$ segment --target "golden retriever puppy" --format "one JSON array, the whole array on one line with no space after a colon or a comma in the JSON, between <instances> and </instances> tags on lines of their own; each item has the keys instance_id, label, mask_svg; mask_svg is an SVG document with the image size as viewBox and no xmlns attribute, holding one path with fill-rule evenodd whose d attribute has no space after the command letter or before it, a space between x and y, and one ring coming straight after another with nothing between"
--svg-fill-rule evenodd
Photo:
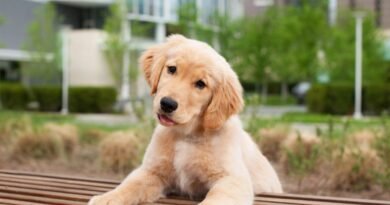
<instances>
[{"instance_id":1,"label":"golden retriever puppy","mask_svg":"<svg viewBox=\"0 0 390 205\"><path fill-rule=\"evenodd\" d=\"M178 35L171 35L164 44L153 46L143 54L140 60L147 81L151 88L151 92L154 96L153 109L160 124L155 130L150 143L146 151L142 165L131 173L120 185L113 190L102 195L93 197L90 201L90 205L122 204L133 205L145 202L153 202L168 193L174 192L187 195L193 198L205 197L199 205L252 205L255 194L266 192L282 193L282 188L276 173L268 161L259 150L248 134L244 131L237 115L243 106L242 88L236 75L224 58L220 55L207 44Z\"/></svg>"}]
</instances>

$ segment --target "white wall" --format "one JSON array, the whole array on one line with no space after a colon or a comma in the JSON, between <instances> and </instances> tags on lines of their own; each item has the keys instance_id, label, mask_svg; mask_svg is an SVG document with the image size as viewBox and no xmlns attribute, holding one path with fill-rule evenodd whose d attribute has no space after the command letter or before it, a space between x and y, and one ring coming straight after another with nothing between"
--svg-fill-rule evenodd
<instances>
[{"instance_id":1,"label":"white wall","mask_svg":"<svg viewBox=\"0 0 390 205\"><path fill-rule=\"evenodd\" d=\"M114 86L114 81L111 74L108 66L105 59L102 49L105 35L103 31L97 30L81 30L69 31L68 37L69 47L69 71L70 69L69 78L69 82L70 86Z\"/></svg>"}]
</instances>

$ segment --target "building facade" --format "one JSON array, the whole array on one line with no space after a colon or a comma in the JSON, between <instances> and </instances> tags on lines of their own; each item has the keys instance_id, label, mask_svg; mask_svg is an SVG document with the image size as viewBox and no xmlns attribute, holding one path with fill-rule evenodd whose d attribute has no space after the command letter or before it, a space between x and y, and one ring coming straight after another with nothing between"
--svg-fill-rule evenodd
<instances>
[{"instance_id":1,"label":"building facade","mask_svg":"<svg viewBox=\"0 0 390 205\"><path fill-rule=\"evenodd\" d=\"M67 30L68 55L69 57L68 63L70 75L70 85L113 85L108 66L104 59L103 51L105 35L102 29L108 13L109 7L116 0L2 0L0 3L0 14L5 20L4 24L0 26L0 42L4 44L0 48L0 81L20 81L20 63L31 60L29 53L23 50L23 46L28 34L28 28L34 18L34 12L48 2L54 3L58 15L56 27L59 31L66 26ZM169 25L177 23L178 19L178 8L184 4L191 3L195 5L198 15L197 22L207 25L211 24L210 20L213 12L217 10L221 13L229 13L230 16L237 17L242 16L243 12L242 4L242 0L123 0L126 4L128 12L126 26L127 31L125 37L131 49L140 52L155 44L164 40L166 36L170 34ZM132 35L131 28L134 23L143 23L151 25L150 32L146 35L142 36Z\"/></svg>"}]
</instances>

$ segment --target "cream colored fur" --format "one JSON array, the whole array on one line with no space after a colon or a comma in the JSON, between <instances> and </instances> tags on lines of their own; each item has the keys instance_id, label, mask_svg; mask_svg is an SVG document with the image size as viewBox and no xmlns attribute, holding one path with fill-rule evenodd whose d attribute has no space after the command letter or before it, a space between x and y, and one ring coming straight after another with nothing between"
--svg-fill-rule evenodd
<instances>
[{"instance_id":1,"label":"cream colored fur","mask_svg":"<svg viewBox=\"0 0 390 205\"><path fill-rule=\"evenodd\" d=\"M135 170L115 189L102 195L93 197L88 205L104 205L108 204L121 205L134 205L144 202L153 202L168 193L174 191L196 198L204 198L199 205L252 205L255 194L266 192L281 193L282 189L277 175L267 159L262 154L250 137L243 129L238 114L243 105L241 86L236 75L225 60L207 44L178 35L167 38L167 42L153 47L145 52L141 58L140 62L154 97L153 109L156 114L161 114L160 103L161 98L168 96L176 100L180 106L168 117L177 124L166 127L159 124L155 130L141 166ZM177 71L174 75L167 72L167 66L176 66ZM206 87L201 89L194 85L199 80L205 81Z\"/></svg>"}]
</instances>

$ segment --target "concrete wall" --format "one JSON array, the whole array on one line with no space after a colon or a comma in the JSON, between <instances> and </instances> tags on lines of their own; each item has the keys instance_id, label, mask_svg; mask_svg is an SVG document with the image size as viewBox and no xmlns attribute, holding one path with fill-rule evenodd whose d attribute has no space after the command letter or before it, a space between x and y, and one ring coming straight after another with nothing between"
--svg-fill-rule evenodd
<instances>
[{"instance_id":1,"label":"concrete wall","mask_svg":"<svg viewBox=\"0 0 390 205\"><path fill-rule=\"evenodd\" d=\"M32 1L22 0L0 0L0 15L3 19L5 21L3 25L0 26L0 41L3 45L5 49L10 49L17 50L21 49L26 38L29 25L34 18L34 12L38 7L42 6L42 3Z\"/></svg>"},{"instance_id":2,"label":"concrete wall","mask_svg":"<svg viewBox=\"0 0 390 205\"><path fill-rule=\"evenodd\" d=\"M97 30L76 30L74 31L69 31L68 38L69 36L69 52L70 82L69 82L71 86L114 86L114 81L111 74L103 53L102 48L105 35L103 31Z\"/></svg>"}]
</instances>

